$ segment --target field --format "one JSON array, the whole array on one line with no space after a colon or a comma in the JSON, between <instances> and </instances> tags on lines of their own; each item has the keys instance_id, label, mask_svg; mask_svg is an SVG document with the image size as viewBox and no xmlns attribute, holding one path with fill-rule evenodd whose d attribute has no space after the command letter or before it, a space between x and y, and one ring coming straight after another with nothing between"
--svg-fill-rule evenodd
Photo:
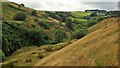
<instances>
[{"instance_id":1,"label":"field","mask_svg":"<svg viewBox=\"0 0 120 68\"><path fill-rule=\"evenodd\" d=\"M71 14L75 17L79 17L77 18L81 17L79 18L86 16L88 16L92 13L88 12L74 12Z\"/></svg>"}]
</instances>

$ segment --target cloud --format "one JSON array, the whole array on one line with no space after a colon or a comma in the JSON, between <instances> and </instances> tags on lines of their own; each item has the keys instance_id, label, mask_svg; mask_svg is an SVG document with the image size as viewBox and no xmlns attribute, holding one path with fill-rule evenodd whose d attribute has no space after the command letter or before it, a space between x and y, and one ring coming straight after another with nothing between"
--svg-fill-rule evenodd
<instances>
[{"instance_id":1,"label":"cloud","mask_svg":"<svg viewBox=\"0 0 120 68\"><path fill-rule=\"evenodd\" d=\"M94 0L9 0L20 4L21 3L25 4L25 6L39 10L55 11L83 11L87 9L95 9L93 8L103 9L112 10L116 8L113 8L117 5L112 6L112 5L107 6L105 3L104 6L101 2L101 4L95 4L98 3ZM105 0L97 0L98 2L101 1L107 1ZM110 5L112 2L113 0L108 0L111 2ZM95 2L97 3L92 3L92 4L89 2ZM87 2L88 3L83 3L83 2ZM115 0L113 1L117 1L119 0Z\"/></svg>"},{"instance_id":2,"label":"cloud","mask_svg":"<svg viewBox=\"0 0 120 68\"><path fill-rule=\"evenodd\" d=\"M118 2L84 2L85 5L88 5L88 9L94 9L92 8L97 9L110 10L118 10ZM89 6L90 6L90 7L89 8Z\"/></svg>"}]
</instances>

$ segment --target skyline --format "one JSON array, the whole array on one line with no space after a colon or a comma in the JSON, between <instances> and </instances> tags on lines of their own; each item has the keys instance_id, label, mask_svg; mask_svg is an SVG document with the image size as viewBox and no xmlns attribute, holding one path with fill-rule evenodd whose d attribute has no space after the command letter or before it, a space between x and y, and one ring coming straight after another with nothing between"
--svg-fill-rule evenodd
<instances>
[{"instance_id":1,"label":"skyline","mask_svg":"<svg viewBox=\"0 0 120 68\"><path fill-rule=\"evenodd\" d=\"M94 0L89 1L87 0L82 1L84 0L56 0L58 1L54 0L40 0L42 1L38 0L37 1L31 0L32 1L28 0L30 1L26 0L25 1L23 0L8 0L14 2L15 2L19 4L23 3L23 5L24 3L26 7L29 7L37 10L50 11L84 11L88 9L97 9L110 11L113 10L118 10L118 1L120 0L113 0L115 1L110 0L106 2L103 0L99 1L101 0L96 1Z\"/></svg>"}]
</instances>

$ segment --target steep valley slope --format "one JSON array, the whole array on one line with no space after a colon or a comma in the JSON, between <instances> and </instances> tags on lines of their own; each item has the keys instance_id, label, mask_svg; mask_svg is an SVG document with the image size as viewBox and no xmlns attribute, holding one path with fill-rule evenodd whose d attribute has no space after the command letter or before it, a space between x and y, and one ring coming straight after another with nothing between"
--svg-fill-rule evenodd
<instances>
[{"instance_id":1,"label":"steep valley slope","mask_svg":"<svg viewBox=\"0 0 120 68\"><path fill-rule=\"evenodd\" d=\"M58 51L49 56L45 58L40 61L39 60L35 66L117 66L118 64L118 34L119 33L118 26L117 18L110 18L108 19L107 19L98 24L97 24L89 29L93 33L91 33L79 40Z\"/></svg>"}]
</instances>

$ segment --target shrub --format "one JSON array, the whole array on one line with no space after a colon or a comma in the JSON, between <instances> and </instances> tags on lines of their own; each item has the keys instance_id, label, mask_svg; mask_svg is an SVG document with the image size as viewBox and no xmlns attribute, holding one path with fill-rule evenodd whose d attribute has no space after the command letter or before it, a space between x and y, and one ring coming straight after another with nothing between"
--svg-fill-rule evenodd
<instances>
[{"instance_id":1,"label":"shrub","mask_svg":"<svg viewBox=\"0 0 120 68\"><path fill-rule=\"evenodd\" d=\"M22 6L26 6L24 4L20 4Z\"/></svg>"},{"instance_id":2,"label":"shrub","mask_svg":"<svg viewBox=\"0 0 120 68\"><path fill-rule=\"evenodd\" d=\"M32 52L32 54L38 54L36 52Z\"/></svg>"},{"instance_id":3,"label":"shrub","mask_svg":"<svg viewBox=\"0 0 120 68\"><path fill-rule=\"evenodd\" d=\"M33 20L36 22L40 21L36 18Z\"/></svg>"},{"instance_id":4,"label":"shrub","mask_svg":"<svg viewBox=\"0 0 120 68\"><path fill-rule=\"evenodd\" d=\"M83 29L87 28L83 26L84 25L79 24L74 26L74 30Z\"/></svg>"},{"instance_id":5,"label":"shrub","mask_svg":"<svg viewBox=\"0 0 120 68\"><path fill-rule=\"evenodd\" d=\"M3 61L5 59L5 55L1 49L0 51L0 59L1 57Z\"/></svg>"},{"instance_id":6,"label":"shrub","mask_svg":"<svg viewBox=\"0 0 120 68\"><path fill-rule=\"evenodd\" d=\"M26 38L24 39L28 40L29 44L40 46L40 45L44 44L44 35L45 35L43 31L43 29L36 28L30 29L28 27L28 30L27 28L25 32Z\"/></svg>"},{"instance_id":7,"label":"shrub","mask_svg":"<svg viewBox=\"0 0 120 68\"><path fill-rule=\"evenodd\" d=\"M24 61L27 63L32 62L32 60L30 59L28 59Z\"/></svg>"},{"instance_id":8,"label":"shrub","mask_svg":"<svg viewBox=\"0 0 120 68\"><path fill-rule=\"evenodd\" d=\"M91 18L88 22L87 26L89 27L94 25L99 21L95 18Z\"/></svg>"},{"instance_id":9,"label":"shrub","mask_svg":"<svg viewBox=\"0 0 120 68\"><path fill-rule=\"evenodd\" d=\"M65 25L67 28L72 30L73 28L71 19L67 19L65 23Z\"/></svg>"},{"instance_id":10,"label":"shrub","mask_svg":"<svg viewBox=\"0 0 120 68\"><path fill-rule=\"evenodd\" d=\"M49 29L50 25L48 23L44 22L38 22L38 26L39 24L40 26L46 28L44 29Z\"/></svg>"},{"instance_id":11,"label":"shrub","mask_svg":"<svg viewBox=\"0 0 120 68\"><path fill-rule=\"evenodd\" d=\"M53 51L52 46L47 46L49 47L45 48L45 52L46 51L50 52Z\"/></svg>"},{"instance_id":12,"label":"shrub","mask_svg":"<svg viewBox=\"0 0 120 68\"><path fill-rule=\"evenodd\" d=\"M36 16L37 16L37 11L35 10L34 9L31 13L31 15Z\"/></svg>"},{"instance_id":13,"label":"shrub","mask_svg":"<svg viewBox=\"0 0 120 68\"><path fill-rule=\"evenodd\" d=\"M87 34L88 34L88 31L84 29L78 29L80 30L75 30L77 31L73 32L72 37L73 38L79 39L83 37Z\"/></svg>"},{"instance_id":14,"label":"shrub","mask_svg":"<svg viewBox=\"0 0 120 68\"><path fill-rule=\"evenodd\" d=\"M66 37L67 39L67 36L65 32L60 29L56 29L54 34L55 40L57 43L62 42Z\"/></svg>"},{"instance_id":15,"label":"shrub","mask_svg":"<svg viewBox=\"0 0 120 68\"><path fill-rule=\"evenodd\" d=\"M98 15L96 14L98 13L94 12L90 15L90 17L94 17Z\"/></svg>"},{"instance_id":16,"label":"shrub","mask_svg":"<svg viewBox=\"0 0 120 68\"><path fill-rule=\"evenodd\" d=\"M39 53L37 57L37 58L41 59L44 58L44 55L40 53Z\"/></svg>"},{"instance_id":17,"label":"shrub","mask_svg":"<svg viewBox=\"0 0 120 68\"><path fill-rule=\"evenodd\" d=\"M20 12L16 14L14 18L14 20L23 21L25 21L27 19L27 15L25 14L26 13Z\"/></svg>"}]
</instances>

